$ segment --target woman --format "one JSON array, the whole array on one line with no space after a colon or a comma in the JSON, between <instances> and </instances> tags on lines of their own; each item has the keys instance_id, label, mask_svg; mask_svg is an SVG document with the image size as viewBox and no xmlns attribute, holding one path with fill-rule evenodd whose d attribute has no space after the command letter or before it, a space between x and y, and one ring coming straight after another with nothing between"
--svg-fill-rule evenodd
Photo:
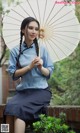
<instances>
[{"instance_id":1,"label":"woman","mask_svg":"<svg viewBox=\"0 0 80 133\"><path fill-rule=\"evenodd\" d=\"M53 64L45 47L43 46L38 46L37 38L39 35L40 26L38 21L35 19L31 17L30 17L23 19L21 26L21 31L20 33L21 37L20 42L20 46L18 46L12 49L10 53L9 66L8 70L13 79L14 80L21 79L20 83L16 86L16 95L7 103L4 114L7 115L15 116L14 127L14 133L24 133L25 131L25 123L28 121L33 121L38 119L39 118L39 114L43 113L43 108L49 104L51 96L51 93L48 86L47 79L49 79L52 73L53 69ZM22 41L23 39L23 35L24 37L24 41Z\"/></svg>"}]
</instances>

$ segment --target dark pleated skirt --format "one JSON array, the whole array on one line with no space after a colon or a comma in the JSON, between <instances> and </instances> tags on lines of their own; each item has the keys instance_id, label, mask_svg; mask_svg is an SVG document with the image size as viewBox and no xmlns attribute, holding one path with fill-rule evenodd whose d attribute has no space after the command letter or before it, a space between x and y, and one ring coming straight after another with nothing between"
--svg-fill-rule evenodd
<instances>
[{"instance_id":1,"label":"dark pleated skirt","mask_svg":"<svg viewBox=\"0 0 80 133\"><path fill-rule=\"evenodd\" d=\"M51 93L49 89L48 88L46 89L28 89L21 91L17 91L15 96L13 96L13 98L9 100L7 104L6 105L5 112L4 110L4 115L9 115L14 116L23 120L27 122L28 121L33 121L39 119L39 115L43 113L44 108L48 105L49 105L51 97Z\"/></svg>"}]
</instances>

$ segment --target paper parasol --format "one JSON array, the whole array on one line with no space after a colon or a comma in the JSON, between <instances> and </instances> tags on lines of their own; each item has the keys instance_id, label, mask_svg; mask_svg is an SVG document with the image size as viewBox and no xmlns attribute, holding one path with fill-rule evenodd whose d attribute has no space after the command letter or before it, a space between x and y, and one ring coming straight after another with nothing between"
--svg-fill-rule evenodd
<instances>
[{"instance_id":1,"label":"paper parasol","mask_svg":"<svg viewBox=\"0 0 80 133\"><path fill-rule=\"evenodd\" d=\"M54 62L59 61L65 58L71 54L74 51L78 44L80 39L80 25L77 18L75 14L75 10L73 9L73 5L65 5L64 3L60 3L54 0L26 0L26 1L16 6L6 15L5 16L3 20L3 36L6 44L9 49L13 48L14 47L19 44L20 36L20 26L23 19L29 16L31 16L37 19L40 23L40 27L41 27L40 31L42 35L39 40L39 44L45 45L48 50L51 57Z\"/></svg>"}]
</instances>

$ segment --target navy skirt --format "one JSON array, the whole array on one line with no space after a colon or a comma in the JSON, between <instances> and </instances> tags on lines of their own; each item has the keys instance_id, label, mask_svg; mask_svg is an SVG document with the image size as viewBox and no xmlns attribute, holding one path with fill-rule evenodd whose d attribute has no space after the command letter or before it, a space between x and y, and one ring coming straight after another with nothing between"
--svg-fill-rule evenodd
<instances>
[{"instance_id":1,"label":"navy skirt","mask_svg":"<svg viewBox=\"0 0 80 133\"><path fill-rule=\"evenodd\" d=\"M44 108L49 105L51 97L51 93L49 89L48 88L46 89L28 89L21 91L17 91L15 96L12 97L12 99L10 99L6 105L5 112L4 110L4 115L9 115L14 116L21 119L26 122L29 121L34 121L38 119L39 119L39 115L43 113L44 112Z\"/></svg>"}]
</instances>

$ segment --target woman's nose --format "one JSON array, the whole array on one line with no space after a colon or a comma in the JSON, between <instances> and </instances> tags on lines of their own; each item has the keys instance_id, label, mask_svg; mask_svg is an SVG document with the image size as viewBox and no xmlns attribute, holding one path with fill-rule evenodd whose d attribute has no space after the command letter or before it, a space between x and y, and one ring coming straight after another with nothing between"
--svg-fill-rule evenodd
<instances>
[{"instance_id":1,"label":"woman's nose","mask_svg":"<svg viewBox=\"0 0 80 133\"><path fill-rule=\"evenodd\" d=\"M37 30L33 29L33 33L36 33L36 31Z\"/></svg>"}]
</instances>

